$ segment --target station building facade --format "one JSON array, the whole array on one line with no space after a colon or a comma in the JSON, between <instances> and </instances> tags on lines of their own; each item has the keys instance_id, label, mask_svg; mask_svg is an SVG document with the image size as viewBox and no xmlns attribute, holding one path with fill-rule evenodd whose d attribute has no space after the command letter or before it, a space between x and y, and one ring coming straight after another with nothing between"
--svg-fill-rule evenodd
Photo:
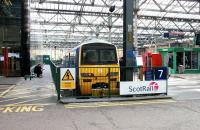
<instances>
[{"instance_id":1,"label":"station building facade","mask_svg":"<svg viewBox=\"0 0 200 130\"><path fill-rule=\"evenodd\" d=\"M170 68L172 74L181 73L200 73L200 48L187 48L173 47L171 48L162 48L158 49L158 51L162 56L163 61L162 61L164 66L166 66Z\"/></svg>"}]
</instances>

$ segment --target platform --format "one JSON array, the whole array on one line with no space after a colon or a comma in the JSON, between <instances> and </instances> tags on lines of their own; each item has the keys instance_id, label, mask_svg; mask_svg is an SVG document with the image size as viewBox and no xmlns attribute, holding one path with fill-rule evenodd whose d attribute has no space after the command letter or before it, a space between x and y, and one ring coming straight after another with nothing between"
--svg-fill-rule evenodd
<instances>
[{"instance_id":1,"label":"platform","mask_svg":"<svg viewBox=\"0 0 200 130\"><path fill-rule=\"evenodd\" d=\"M19 99L15 100L11 100L0 105L11 104L36 103L57 103L57 97L55 89L55 86L52 80L51 74L50 67L49 65L45 65L44 68L43 77L41 78L34 78L31 80L27 79L25 81L23 77L0 77L0 85L1 91L0 93L3 94L0 98L6 99L17 98ZM91 98L87 99L67 98L61 98L60 102L62 103L83 102L106 102L119 101L134 100L138 100L159 99L167 99L171 98L171 95L167 96L161 95L159 96L155 96L135 97L122 97L102 98ZM185 79L200 79L200 75L198 74L173 74L175 75L171 75L170 80L177 79L179 78L184 80Z\"/></svg>"},{"instance_id":2,"label":"platform","mask_svg":"<svg viewBox=\"0 0 200 130\"><path fill-rule=\"evenodd\" d=\"M95 102L109 102L124 101L131 101L146 100L151 100L156 99L154 100L161 99L171 99L171 97L169 96L146 96L144 97L120 97L104 98L94 98L84 99L68 98L61 98L60 102L64 104L69 103L80 103Z\"/></svg>"},{"instance_id":3,"label":"platform","mask_svg":"<svg viewBox=\"0 0 200 130\"><path fill-rule=\"evenodd\" d=\"M2 101L0 104L0 105L4 105L23 104L44 104L57 103L57 98L54 84L53 83L51 75L50 67L49 65L45 65L44 67L43 76L42 78L32 78L30 81L29 79L25 80L24 77L15 77L17 78L9 77L1 77L0 80L1 81L0 84L6 84L7 86L7 88L0 92L2 93L6 92L6 94L4 94L0 97ZM9 88L13 87L12 88L12 89Z\"/></svg>"}]
</instances>

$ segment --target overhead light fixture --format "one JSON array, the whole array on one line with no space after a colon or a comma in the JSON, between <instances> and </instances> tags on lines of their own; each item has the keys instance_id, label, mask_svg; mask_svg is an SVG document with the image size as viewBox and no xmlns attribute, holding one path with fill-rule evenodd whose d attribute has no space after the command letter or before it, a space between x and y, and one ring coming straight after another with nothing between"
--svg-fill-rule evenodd
<instances>
[{"instance_id":1,"label":"overhead light fixture","mask_svg":"<svg viewBox=\"0 0 200 130\"><path fill-rule=\"evenodd\" d=\"M115 4L113 7L112 5L109 9L110 12L112 13L115 9Z\"/></svg>"}]
</instances>

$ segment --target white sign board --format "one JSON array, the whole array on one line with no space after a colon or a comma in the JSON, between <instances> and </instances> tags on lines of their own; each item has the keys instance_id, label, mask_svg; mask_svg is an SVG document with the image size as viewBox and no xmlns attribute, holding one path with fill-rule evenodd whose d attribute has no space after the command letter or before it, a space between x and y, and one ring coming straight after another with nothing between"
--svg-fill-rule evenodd
<instances>
[{"instance_id":1,"label":"white sign board","mask_svg":"<svg viewBox=\"0 0 200 130\"><path fill-rule=\"evenodd\" d=\"M0 61L4 61L4 57L3 56L1 57L0 55Z\"/></svg>"},{"instance_id":2,"label":"white sign board","mask_svg":"<svg viewBox=\"0 0 200 130\"><path fill-rule=\"evenodd\" d=\"M143 62L142 57L136 57L136 60L137 66L143 66Z\"/></svg>"},{"instance_id":3,"label":"white sign board","mask_svg":"<svg viewBox=\"0 0 200 130\"><path fill-rule=\"evenodd\" d=\"M166 91L167 85L167 81L165 80L161 80L163 81L136 81L132 82L128 81L120 82L120 95L127 95L144 94L150 94L163 93L167 93L167 89Z\"/></svg>"},{"instance_id":4,"label":"white sign board","mask_svg":"<svg viewBox=\"0 0 200 130\"><path fill-rule=\"evenodd\" d=\"M61 68L60 73L60 88L63 89L75 89L76 88L76 84L75 83L76 80L75 77L76 79L75 75L76 77L75 72L75 68Z\"/></svg>"},{"instance_id":5,"label":"white sign board","mask_svg":"<svg viewBox=\"0 0 200 130\"><path fill-rule=\"evenodd\" d=\"M19 53L8 53L8 57L14 57L19 58Z\"/></svg>"}]
</instances>

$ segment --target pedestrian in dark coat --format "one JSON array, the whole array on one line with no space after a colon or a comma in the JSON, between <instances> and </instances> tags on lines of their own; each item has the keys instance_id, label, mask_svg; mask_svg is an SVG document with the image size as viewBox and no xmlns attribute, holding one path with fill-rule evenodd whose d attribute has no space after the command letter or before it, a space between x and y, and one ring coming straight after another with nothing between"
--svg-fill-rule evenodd
<instances>
[{"instance_id":1,"label":"pedestrian in dark coat","mask_svg":"<svg viewBox=\"0 0 200 130\"><path fill-rule=\"evenodd\" d=\"M38 76L36 77L40 77L42 74L42 68L41 64L39 64L35 66L34 71L34 73Z\"/></svg>"}]
</instances>

